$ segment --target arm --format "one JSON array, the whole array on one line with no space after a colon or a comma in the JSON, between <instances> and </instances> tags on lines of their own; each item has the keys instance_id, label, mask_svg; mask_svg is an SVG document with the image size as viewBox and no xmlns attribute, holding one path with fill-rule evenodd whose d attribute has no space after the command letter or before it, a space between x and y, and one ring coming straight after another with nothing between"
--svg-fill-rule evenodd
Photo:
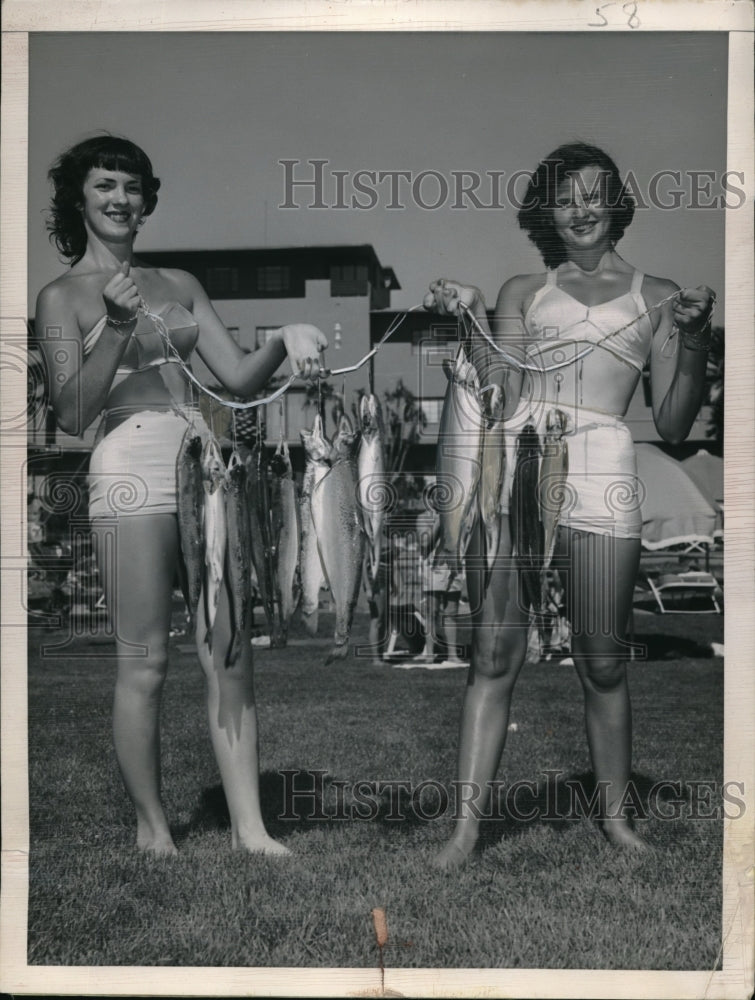
<instances>
[{"instance_id":1,"label":"arm","mask_svg":"<svg viewBox=\"0 0 755 1000\"><path fill-rule=\"evenodd\" d=\"M707 344L710 339L710 320L714 298L712 291L704 286L693 290L684 290L679 298L665 305L653 340L650 363L653 417L656 427L662 438L670 444L677 444L685 440L698 413L704 397L707 356ZM679 289L672 281L658 282L659 299ZM672 331L675 324L678 331Z\"/></svg>"},{"instance_id":2,"label":"arm","mask_svg":"<svg viewBox=\"0 0 755 1000\"><path fill-rule=\"evenodd\" d=\"M64 432L79 436L96 418L104 407L117 369L135 326L135 320L129 323L127 318L136 312L132 289L125 272L121 271L110 280L103 293L108 314L118 325L106 324L91 353L84 359L79 323L69 290L56 283L47 286L38 296L35 316L36 336L46 360L49 377L50 400L58 423Z\"/></svg>"},{"instance_id":3,"label":"arm","mask_svg":"<svg viewBox=\"0 0 755 1000\"><path fill-rule=\"evenodd\" d=\"M492 332L489 325L484 297L478 288L444 280L432 283L424 302L425 307L445 314L458 315L460 302L471 310L480 326L502 349L515 358L524 361L525 355L526 333L523 316L523 302L525 289L521 277L515 277L505 283L498 294ZM499 385L504 393L504 416L509 416L517 407L521 393L523 373L505 361L479 332L473 328L470 349L471 360L477 370L482 386Z\"/></svg>"},{"instance_id":4,"label":"arm","mask_svg":"<svg viewBox=\"0 0 755 1000\"><path fill-rule=\"evenodd\" d=\"M319 353L327 346L327 339L317 328L308 324L290 324L283 327L264 345L251 353L246 353L235 342L218 316L201 284L190 275L182 273L181 277L192 299L192 311L200 329L197 352L213 374L228 390L241 397L252 396L265 385L288 355L293 372L303 378L315 377L320 371Z\"/></svg>"}]
</instances>

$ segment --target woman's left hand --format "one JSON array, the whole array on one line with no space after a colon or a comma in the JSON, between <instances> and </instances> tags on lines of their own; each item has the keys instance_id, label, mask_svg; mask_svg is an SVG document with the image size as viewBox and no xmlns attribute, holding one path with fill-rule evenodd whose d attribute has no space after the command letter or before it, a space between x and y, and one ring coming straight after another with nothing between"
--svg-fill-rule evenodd
<instances>
[{"instance_id":1,"label":"woman's left hand","mask_svg":"<svg viewBox=\"0 0 755 1000\"><path fill-rule=\"evenodd\" d=\"M700 286L694 289L682 289L677 297L673 302L673 316L674 322L681 332L693 335L701 332L708 323L712 313L716 297L714 292L706 286Z\"/></svg>"},{"instance_id":2,"label":"woman's left hand","mask_svg":"<svg viewBox=\"0 0 755 1000\"><path fill-rule=\"evenodd\" d=\"M327 337L316 327L309 324L289 324L281 328L280 333L281 339L284 345L294 374L306 379L317 378L325 368L321 362L320 354L328 345Z\"/></svg>"}]
</instances>

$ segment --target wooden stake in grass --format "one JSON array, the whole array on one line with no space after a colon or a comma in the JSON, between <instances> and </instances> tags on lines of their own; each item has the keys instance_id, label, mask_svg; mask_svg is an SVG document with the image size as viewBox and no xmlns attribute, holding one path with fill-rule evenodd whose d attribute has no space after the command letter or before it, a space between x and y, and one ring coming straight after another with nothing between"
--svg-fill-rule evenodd
<instances>
[{"instance_id":1,"label":"wooden stake in grass","mask_svg":"<svg viewBox=\"0 0 755 1000\"><path fill-rule=\"evenodd\" d=\"M381 974L381 993L384 993L384 973L383 950L388 941L388 934L386 914L384 909L380 907L375 907L371 912L376 939L379 950L379 966Z\"/></svg>"}]
</instances>

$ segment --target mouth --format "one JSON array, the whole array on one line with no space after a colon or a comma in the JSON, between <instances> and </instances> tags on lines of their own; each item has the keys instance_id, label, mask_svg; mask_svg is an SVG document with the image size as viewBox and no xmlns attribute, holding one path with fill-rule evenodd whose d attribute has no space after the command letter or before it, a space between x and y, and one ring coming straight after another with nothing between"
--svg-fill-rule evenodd
<instances>
[{"instance_id":1,"label":"mouth","mask_svg":"<svg viewBox=\"0 0 755 1000\"><path fill-rule=\"evenodd\" d=\"M130 220L131 216L129 212L107 212L106 215L112 221L117 223L126 224Z\"/></svg>"},{"instance_id":2,"label":"mouth","mask_svg":"<svg viewBox=\"0 0 755 1000\"><path fill-rule=\"evenodd\" d=\"M586 235L593 231L597 223L593 222L585 222L570 226L572 232L578 235Z\"/></svg>"}]
</instances>

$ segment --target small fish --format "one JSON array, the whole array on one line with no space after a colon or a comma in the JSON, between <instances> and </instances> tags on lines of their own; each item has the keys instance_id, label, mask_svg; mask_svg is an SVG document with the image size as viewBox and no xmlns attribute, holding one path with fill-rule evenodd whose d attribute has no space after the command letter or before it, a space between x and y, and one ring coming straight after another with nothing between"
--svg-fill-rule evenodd
<instances>
[{"instance_id":1,"label":"small fish","mask_svg":"<svg viewBox=\"0 0 755 1000\"><path fill-rule=\"evenodd\" d=\"M543 570L548 569L554 552L561 512L565 496L565 487L568 474L568 448L564 436L567 429L568 417L560 409L553 409L548 412L546 419L546 430L543 446L539 477L538 491L540 514L543 527Z\"/></svg>"},{"instance_id":2,"label":"small fish","mask_svg":"<svg viewBox=\"0 0 755 1000\"><path fill-rule=\"evenodd\" d=\"M461 572L463 559L477 518L477 493L481 471L482 435L485 421L479 399L479 381L474 367L460 348L454 362L445 359L443 366L448 382L441 415L436 462L437 504L440 517L440 539L435 558L436 564L446 564L456 573Z\"/></svg>"},{"instance_id":3,"label":"small fish","mask_svg":"<svg viewBox=\"0 0 755 1000\"><path fill-rule=\"evenodd\" d=\"M248 512L250 532L251 555L257 581L257 585L271 640L275 635L274 593L271 562L269 512L269 488L267 474L267 466L262 448L258 445L246 459L247 473Z\"/></svg>"},{"instance_id":4,"label":"small fish","mask_svg":"<svg viewBox=\"0 0 755 1000\"><path fill-rule=\"evenodd\" d=\"M331 462L335 462L338 458L352 459L357 438L357 434L348 416L341 414L338 424L337 431L332 440L329 457Z\"/></svg>"},{"instance_id":5,"label":"small fish","mask_svg":"<svg viewBox=\"0 0 755 1000\"><path fill-rule=\"evenodd\" d=\"M542 565L543 541L543 531L538 509L538 476L541 451L539 437L533 423L527 422L517 439L516 461L510 503L510 516L513 550L518 562L525 605L538 611L541 599L540 572Z\"/></svg>"},{"instance_id":6,"label":"small fish","mask_svg":"<svg viewBox=\"0 0 755 1000\"><path fill-rule=\"evenodd\" d=\"M202 439L189 428L184 437L176 462L177 494L177 512L181 550L185 572L185 596L193 627L201 594L204 571L204 491L202 483Z\"/></svg>"},{"instance_id":7,"label":"small fish","mask_svg":"<svg viewBox=\"0 0 755 1000\"><path fill-rule=\"evenodd\" d=\"M205 553L205 593L207 629L205 641L212 651L212 631L217 610L220 592L223 582L227 537L227 530L225 504L226 471L219 445L214 438L210 438L204 446L202 460L203 484L205 494L204 509Z\"/></svg>"},{"instance_id":8,"label":"small fish","mask_svg":"<svg viewBox=\"0 0 755 1000\"><path fill-rule=\"evenodd\" d=\"M479 487L479 508L485 544L485 559L487 570L485 577L485 585L487 586L500 543L501 513L502 494L505 465L505 445L504 424L502 416L503 406L503 391L500 385L494 384L489 388L486 411L488 419L482 435L481 456L481 469Z\"/></svg>"},{"instance_id":9,"label":"small fish","mask_svg":"<svg viewBox=\"0 0 755 1000\"><path fill-rule=\"evenodd\" d=\"M387 505L389 487L385 479L384 430L381 407L378 398L373 394L362 396L360 404L361 435L357 461L359 498L367 548L367 581L371 591L376 586L383 535L383 526Z\"/></svg>"},{"instance_id":10,"label":"small fish","mask_svg":"<svg viewBox=\"0 0 755 1000\"><path fill-rule=\"evenodd\" d=\"M279 615L279 636L281 644L285 645L289 621L298 603L298 594L295 590L300 544L300 513L287 443L282 440L271 461L272 478L271 491L272 543L274 578Z\"/></svg>"},{"instance_id":11,"label":"small fish","mask_svg":"<svg viewBox=\"0 0 755 1000\"><path fill-rule=\"evenodd\" d=\"M326 659L326 663L346 657L348 653L348 643L354 610L358 597L364 559L365 537L359 507L356 464L351 457L353 442L349 442L344 421L350 426L348 418L342 417L339 432L344 431L339 447L330 449L337 455L334 464L313 489L311 509L320 554L336 609L335 641L333 649Z\"/></svg>"},{"instance_id":12,"label":"small fish","mask_svg":"<svg viewBox=\"0 0 755 1000\"><path fill-rule=\"evenodd\" d=\"M319 594L322 587L327 584L317 543L317 538L312 518L311 505L313 490L329 469L330 445L324 435L321 415L317 413L311 431L300 431L306 457L306 461L301 494L301 539L300 562L301 598L300 605L303 623L309 635L315 636L318 626Z\"/></svg>"},{"instance_id":13,"label":"small fish","mask_svg":"<svg viewBox=\"0 0 755 1000\"><path fill-rule=\"evenodd\" d=\"M251 533L248 506L247 471L238 453L234 451L229 461L227 472L226 508L227 528L227 550L230 592L233 620L233 636L226 663L230 666L236 662L240 653L243 634L251 620L252 606L251 576L252 570Z\"/></svg>"}]
</instances>

